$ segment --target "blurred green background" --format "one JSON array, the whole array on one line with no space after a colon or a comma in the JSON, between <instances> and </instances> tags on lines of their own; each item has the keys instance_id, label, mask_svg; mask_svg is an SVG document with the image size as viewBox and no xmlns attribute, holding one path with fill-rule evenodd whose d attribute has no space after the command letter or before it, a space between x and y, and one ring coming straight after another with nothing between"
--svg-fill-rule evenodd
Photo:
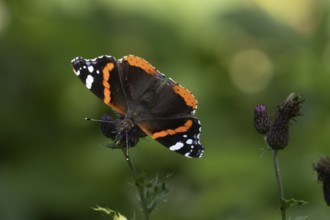
<instances>
[{"instance_id":1,"label":"blurred green background","mask_svg":"<svg viewBox=\"0 0 330 220\"><path fill-rule=\"evenodd\" d=\"M271 112L292 91L302 95L306 101L303 106L304 116L299 118L290 129L290 143L285 151L280 152L280 162L286 197L307 200L308 204L302 208L289 208L289 216L307 216L311 219L329 219L330 211L323 200L322 189L311 166L319 157L330 153L330 38L329 1L315 0L292 0L288 1L268 0L205 0L201 1L177 0L69 0L0 0L0 209L0 220L78 220L107 219L107 217L92 210L96 205L107 206L131 217L135 213L141 218L136 199L136 192L126 163L121 152L107 149L101 146L109 141L101 134L98 124L84 121L85 117L99 118L102 114L112 112L87 89L73 73L70 62L76 56L91 58L104 54L120 57L131 54L143 57L161 71L193 92L199 102L197 114L203 126L201 140L206 149L203 158L194 160L185 158L168 150L149 138L140 141L139 145L131 150L131 155L138 169L144 171L148 176L174 174L167 182L171 190L166 202L161 204L152 215L152 219L232 220L241 219L248 220L281 219L278 207L278 196L270 152L266 151L262 136L256 133L253 124L253 111L256 104L264 103Z\"/></svg>"}]
</instances>

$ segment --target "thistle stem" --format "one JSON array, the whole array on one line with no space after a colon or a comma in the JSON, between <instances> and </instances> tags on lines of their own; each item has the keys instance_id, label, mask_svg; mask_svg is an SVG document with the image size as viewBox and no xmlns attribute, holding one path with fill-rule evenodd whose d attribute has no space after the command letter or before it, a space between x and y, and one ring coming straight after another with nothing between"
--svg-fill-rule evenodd
<instances>
[{"instance_id":1,"label":"thistle stem","mask_svg":"<svg viewBox=\"0 0 330 220\"><path fill-rule=\"evenodd\" d=\"M280 199L280 208L282 216L282 220L286 220L286 209L284 193L282 182L281 174L280 173L280 169L278 161L278 150L272 150L272 155L273 159L274 167L277 183Z\"/></svg>"},{"instance_id":2,"label":"thistle stem","mask_svg":"<svg viewBox=\"0 0 330 220\"><path fill-rule=\"evenodd\" d=\"M149 208L148 207L147 200L144 193L144 186L145 185L141 184L141 180L135 168L129 155L126 152L124 148L124 155L129 167L135 182L135 186L137 187L141 201L142 210L144 214L145 218L143 219L148 220L149 220L150 212Z\"/></svg>"}]
</instances>

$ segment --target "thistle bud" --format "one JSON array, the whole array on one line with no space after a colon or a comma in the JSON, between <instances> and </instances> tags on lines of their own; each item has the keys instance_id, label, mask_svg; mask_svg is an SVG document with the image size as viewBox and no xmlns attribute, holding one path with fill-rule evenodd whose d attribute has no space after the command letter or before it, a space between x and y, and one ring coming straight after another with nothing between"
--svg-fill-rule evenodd
<instances>
[{"instance_id":1,"label":"thistle bud","mask_svg":"<svg viewBox=\"0 0 330 220\"><path fill-rule=\"evenodd\" d=\"M285 122L288 123L292 120L295 121L295 118L299 116L302 116L301 110L302 104L304 101L301 96L299 96L293 92L278 106L278 112Z\"/></svg>"},{"instance_id":2,"label":"thistle bud","mask_svg":"<svg viewBox=\"0 0 330 220\"><path fill-rule=\"evenodd\" d=\"M274 150L278 150L283 149L288 145L289 137L289 128L288 124L284 123L280 120L275 120L275 121L267 134L266 139L268 146L270 147Z\"/></svg>"},{"instance_id":3,"label":"thistle bud","mask_svg":"<svg viewBox=\"0 0 330 220\"><path fill-rule=\"evenodd\" d=\"M289 139L289 128L290 122L295 120L295 118L302 115L301 111L301 107L304 100L302 100L300 96L296 95L295 93L291 93L278 107L273 125L270 128L266 138L268 144L273 150L277 150L284 149L288 145Z\"/></svg>"},{"instance_id":4,"label":"thistle bud","mask_svg":"<svg viewBox=\"0 0 330 220\"><path fill-rule=\"evenodd\" d=\"M265 135L269 130L272 124L272 122L269 114L265 106L263 105L257 105L254 112L254 126L259 133Z\"/></svg>"},{"instance_id":5,"label":"thistle bud","mask_svg":"<svg viewBox=\"0 0 330 220\"><path fill-rule=\"evenodd\" d=\"M328 157L321 157L317 163L315 163L313 167L314 171L316 171L318 175L318 180L322 182L323 184L323 190L324 198L328 206L330 206L330 158Z\"/></svg>"}]
</instances>

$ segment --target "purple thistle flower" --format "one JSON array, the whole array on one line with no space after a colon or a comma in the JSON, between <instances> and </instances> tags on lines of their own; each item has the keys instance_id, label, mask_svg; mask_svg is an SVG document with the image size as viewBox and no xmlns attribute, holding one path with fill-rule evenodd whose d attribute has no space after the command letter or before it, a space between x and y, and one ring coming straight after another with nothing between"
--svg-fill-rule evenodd
<instances>
[{"instance_id":1,"label":"purple thistle flower","mask_svg":"<svg viewBox=\"0 0 330 220\"><path fill-rule=\"evenodd\" d=\"M265 106L263 105L257 105L254 111L254 126L259 133L265 135L269 130L272 124L272 122L269 114Z\"/></svg>"},{"instance_id":2,"label":"purple thistle flower","mask_svg":"<svg viewBox=\"0 0 330 220\"><path fill-rule=\"evenodd\" d=\"M123 118L117 119L114 120L111 116L104 114L101 118L100 128L104 136L114 141L117 146L125 147L127 142L128 147L132 147L136 145L141 137L145 137L146 135L139 127L135 125L129 130L127 132L124 130L125 126L125 121Z\"/></svg>"},{"instance_id":3,"label":"purple thistle flower","mask_svg":"<svg viewBox=\"0 0 330 220\"><path fill-rule=\"evenodd\" d=\"M104 114L106 115L101 116L101 120L102 122L100 124L100 128L104 136L113 140L115 140L116 132L116 124L114 119L109 115L108 115Z\"/></svg>"}]
</instances>

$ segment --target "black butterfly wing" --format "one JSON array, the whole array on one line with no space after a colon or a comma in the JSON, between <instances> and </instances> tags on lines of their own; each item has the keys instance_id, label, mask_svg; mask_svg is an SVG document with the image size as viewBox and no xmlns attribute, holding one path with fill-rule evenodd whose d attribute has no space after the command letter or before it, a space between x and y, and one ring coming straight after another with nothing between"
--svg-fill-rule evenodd
<instances>
[{"instance_id":1,"label":"black butterfly wing","mask_svg":"<svg viewBox=\"0 0 330 220\"><path fill-rule=\"evenodd\" d=\"M198 158L202 156L204 149L200 142L200 130L201 126L199 120L193 117L179 117L181 118L165 119L154 119L146 120L140 123L139 126L154 139L171 150L181 154L187 157L191 157Z\"/></svg>"}]
</instances>

